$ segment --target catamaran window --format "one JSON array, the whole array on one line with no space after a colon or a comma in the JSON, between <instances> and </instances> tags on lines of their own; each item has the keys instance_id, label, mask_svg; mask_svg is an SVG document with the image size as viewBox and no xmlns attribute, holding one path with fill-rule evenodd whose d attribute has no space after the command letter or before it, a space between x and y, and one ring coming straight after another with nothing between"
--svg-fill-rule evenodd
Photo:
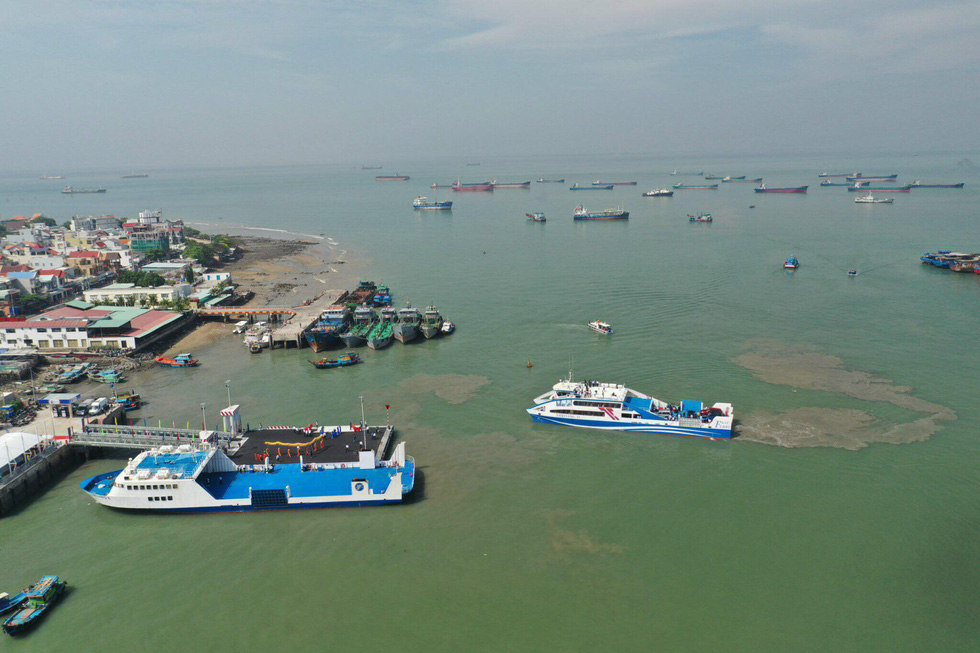
<instances>
[{"instance_id":1,"label":"catamaran window","mask_svg":"<svg viewBox=\"0 0 980 653\"><path fill-rule=\"evenodd\" d=\"M588 406L604 408L615 408L619 406L616 404L605 402L581 401L574 401L572 405L579 406Z\"/></svg>"},{"instance_id":2,"label":"catamaran window","mask_svg":"<svg viewBox=\"0 0 980 653\"><path fill-rule=\"evenodd\" d=\"M555 409L551 411L553 413L562 414L579 415L590 416L609 417L606 413L599 411L565 410L567 409Z\"/></svg>"}]
</instances>

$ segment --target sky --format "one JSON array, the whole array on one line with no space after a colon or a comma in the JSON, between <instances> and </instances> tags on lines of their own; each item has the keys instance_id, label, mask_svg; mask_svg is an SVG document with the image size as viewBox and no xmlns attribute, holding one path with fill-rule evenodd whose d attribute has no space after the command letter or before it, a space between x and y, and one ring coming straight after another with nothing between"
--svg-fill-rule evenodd
<instances>
[{"instance_id":1,"label":"sky","mask_svg":"<svg viewBox=\"0 0 980 653\"><path fill-rule=\"evenodd\" d=\"M980 8L976 1L875 0L853 3L812 0L376 0L3 0L0 4L0 169L56 173L79 168L284 165L319 163L371 163L423 158L655 153L714 156L756 154L975 151L980 143Z\"/></svg>"}]
</instances>

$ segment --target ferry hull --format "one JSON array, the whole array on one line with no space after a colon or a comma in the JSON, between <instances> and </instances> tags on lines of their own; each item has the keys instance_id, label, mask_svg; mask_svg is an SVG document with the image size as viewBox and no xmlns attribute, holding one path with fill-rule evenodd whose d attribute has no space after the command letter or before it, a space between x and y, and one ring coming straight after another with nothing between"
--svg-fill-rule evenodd
<instances>
[{"instance_id":1,"label":"ferry hull","mask_svg":"<svg viewBox=\"0 0 980 653\"><path fill-rule=\"evenodd\" d=\"M561 425L604 430L609 431L622 431L626 432L660 434L729 439L733 438L732 429L721 429L702 427L684 427L672 422L632 424L614 424L604 421L548 416L531 413L532 421Z\"/></svg>"}]
</instances>

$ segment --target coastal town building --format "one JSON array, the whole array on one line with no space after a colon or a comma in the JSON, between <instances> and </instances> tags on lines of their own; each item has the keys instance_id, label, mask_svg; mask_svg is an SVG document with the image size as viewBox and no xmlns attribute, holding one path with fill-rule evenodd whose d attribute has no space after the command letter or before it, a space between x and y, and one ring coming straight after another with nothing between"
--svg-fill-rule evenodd
<instances>
[{"instance_id":1,"label":"coastal town building","mask_svg":"<svg viewBox=\"0 0 980 653\"><path fill-rule=\"evenodd\" d=\"M154 287L141 287L131 283L116 283L102 287L85 290L83 295L86 302L99 302L112 303L129 300L138 303L144 301L154 304L163 301L172 301L182 297L187 297L192 293L190 284L182 283L174 285L165 285Z\"/></svg>"},{"instance_id":2,"label":"coastal town building","mask_svg":"<svg viewBox=\"0 0 980 653\"><path fill-rule=\"evenodd\" d=\"M103 215L101 216L90 216L86 217L78 216L73 216L71 220L71 227L72 231L106 231L120 228L121 221L114 216L110 215Z\"/></svg>"},{"instance_id":3,"label":"coastal town building","mask_svg":"<svg viewBox=\"0 0 980 653\"><path fill-rule=\"evenodd\" d=\"M0 346L7 348L32 348L42 351L100 349L140 349L161 338L169 335L182 326L185 317L176 312L134 307L122 307L102 306L80 301L72 301L43 313L18 321L0 322Z\"/></svg>"}]
</instances>

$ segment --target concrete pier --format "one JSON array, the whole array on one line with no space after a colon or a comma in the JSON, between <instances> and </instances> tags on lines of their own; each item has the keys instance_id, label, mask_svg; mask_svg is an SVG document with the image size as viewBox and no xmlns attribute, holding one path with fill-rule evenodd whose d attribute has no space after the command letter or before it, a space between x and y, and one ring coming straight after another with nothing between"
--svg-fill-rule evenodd
<instances>
[{"instance_id":1,"label":"concrete pier","mask_svg":"<svg viewBox=\"0 0 980 653\"><path fill-rule=\"evenodd\" d=\"M19 466L13 473L0 478L0 518L7 516L28 502L51 484L59 480L72 471L87 459L88 452L86 448L73 446L52 444L27 462Z\"/></svg>"}]
</instances>

